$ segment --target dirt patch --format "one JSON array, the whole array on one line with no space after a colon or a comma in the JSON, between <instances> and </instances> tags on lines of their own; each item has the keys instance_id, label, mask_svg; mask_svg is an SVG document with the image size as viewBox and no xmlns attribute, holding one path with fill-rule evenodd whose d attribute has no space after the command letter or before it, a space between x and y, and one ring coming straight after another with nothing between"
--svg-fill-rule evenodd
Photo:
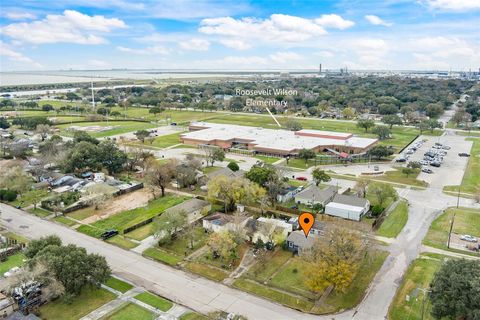
<instances>
[{"instance_id":1,"label":"dirt patch","mask_svg":"<svg viewBox=\"0 0 480 320\"><path fill-rule=\"evenodd\" d=\"M145 189L141 189L115 198L107 202L105 206L98 210L98 213L91 216L87 218L82 221L83 223L90 224L96 222L96 221L105 219L120 212L126 211L140 207L146 206L152 198L152 193Z\"/></svg>"}]
</instances>

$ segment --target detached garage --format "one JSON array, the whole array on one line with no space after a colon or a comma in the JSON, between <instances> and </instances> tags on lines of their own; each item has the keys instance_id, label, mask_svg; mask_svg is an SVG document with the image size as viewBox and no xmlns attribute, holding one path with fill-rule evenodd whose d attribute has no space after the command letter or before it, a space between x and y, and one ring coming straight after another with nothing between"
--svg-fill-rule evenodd
<instances>
[{"instance_id":1,"label":"detached garage","mask_svg":"<svg viewBox=\"0 0 480 320\"><path fill-rule=\"evenodd\" d=\"M352 220L359 221L364 214L367 213L370 207L370 203L367 199L361 198L354 196L343 195L337 194L330 203L325 206L325 213L329 215L335 216L346 219Z\"/></svg>"}]
</instances>

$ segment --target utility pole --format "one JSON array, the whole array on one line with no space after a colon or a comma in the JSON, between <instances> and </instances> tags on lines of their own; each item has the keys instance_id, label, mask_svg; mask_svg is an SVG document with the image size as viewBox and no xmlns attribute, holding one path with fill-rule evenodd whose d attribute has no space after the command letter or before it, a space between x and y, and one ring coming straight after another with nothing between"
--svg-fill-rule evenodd
<instances>
[{"instance_id":1,"label":"utility pole","mask_svg":"<svg viewBox=\"0 0 480 320\"><path fill-rule=\"evenodd\" d=\"M447 248L450 248L451 233L452 233L454 222L455 217L456 213L456 211L454 211L453 218L452 216L451 223L449 233L448 239Z\"/></svg>"},{"instance_id":2,"label":"utility pole","mask_svg":"<svg viewBox=\"0 0 480 320\"><path fill-rule=\"evenodd\" d=\"M93 84L93 80L91 83L91 88L92 102L92 106L94 112L95 110L95 104L94 93Z\"/></svg>"}]
</instances>

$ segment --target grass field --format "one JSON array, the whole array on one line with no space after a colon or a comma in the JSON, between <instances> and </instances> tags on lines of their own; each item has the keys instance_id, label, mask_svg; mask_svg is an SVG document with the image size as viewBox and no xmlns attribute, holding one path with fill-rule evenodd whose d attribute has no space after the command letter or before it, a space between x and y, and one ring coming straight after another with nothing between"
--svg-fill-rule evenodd
<instances>
[{"instance_id":1,"label":"grass field","mask_svg":"<svg viewBox=\"0 0 480 320\"><path fill-rule=\"evenodd\" d=\"M400 200L397 206L386 218L383 222L380 227L377 231L377 235L391 238L395 238L401 231L405 225L408 219L408 202L405 200Z\"/></svg>"},{"instance_id":2,"label":"grass field","mask_svg":"<svg viewBox=\"0 0 480 320\"><path fill-rule=\"evenodd\" d=\"M4 273L15 267L19 267L23 265L26 258L22 253L16 253L16 254L9 256L6 261L0 263L0 276L3 276Z\"/></svg>"},{"instance_id":3,"label":"grass field","mask_svg":"<svg viewBox=\"0 0 480 320\"><path fill-rule=\"evenodd\" d=\"M100 132L89 132L90 135L97 138L123 134L143 129L149 129L155 127L155 125L151 123L146 122L126 121L110 121L108 122L104 121L102 122L88 122L76 123L72 125L75 126L83 127L92 126L99 126L104 127L111 126L112 129ZM75 132L67 130L72 124L61 124L56 126L60 129L60 135L71 137Z\"/></svg>"},{"instance_id":4,"label":"grass field","mask_svg":"<svg viewBox=\"0 0 480 320\"><path fill-rule=\"evenodd\" d=\"M172 195L165 195L167 196L155 199L149 202L147 206L126 211L115 214L106 219L97 221L92 224L93 227L102 230L116 229L120 232L126 228L148 219L156 216L165 210L182 202L188 199L188 197L180 197Z\"/></svg>"},{"instance_id":5,"label":"grass field","mask_svg":"<svg viewBox=\"0 0 480 320\"><path fill-rule=\"evenodd\" d=\"M462 234L467 234L478 237L480 236L480 210L469 209L465 208L449 208L436 219L433 221L427 234L423 241L423 244L438 248L448 250L447 246L449 231L452 219L454 220L452 231L453 233Z\"/></svg>"},{"instance_id":6,"label":"grass field","mask_svg":"<svg viewBox=\"0 0 480 320\"><path fill-rule=\"evenodd\" d=\"M423 291L417 289L428 289L429 285L432 280L435 273L440 267L444 256L437 255L437 258L422 255L411 263L407 271L400 286L397 291L389 310L389 319L394 320L407 320L418 319L433 320L434 318L430 315L431 305ZM422 306L425 300L425 306L422 319ZM410 301L406 301L407 294Z\"/></svg>"},{"instance_id":7,"label":"grass field","mask_svg":"<svg viewBox=\"0 0 480 320\"><path fill-rule=\"evenodd\" d=\"M145 225L130 232L125 234L125 238L126 237L140 241L144 239L153 234L154 230L153 229L153 223L148 223L150 224Z\"/></svg>"},{"instance_id":8,"label":"grass field","mask_svg":"<svg viewBox=\"0 0 480 320\"><path fill-rule=\"evenodd\" d=\"M167 252L160 250L156 248L149 248L142 252L143 257L144 256L149 257L157 261L173 266L177 265L178 263L182 261L182 257L180 257L176 255L167 253Z\"/></svg>"},{"instance_id":9,"label":"grass field","mask_svg":"<svg viewBox=\"0 0 480 320\"><path fill-rule=\"evenodd\" d=\"M255 158L260 160L267 164L272 164L280 160L281 160L281 158L265 156L258 155L253 158Z\"/></svg>"},{"instance_id":10,"label":"grass field","mask_svg":"<svg viewBox=\"0 0 480 320\"><path fill-rule=\"evenodd\" d=\"M184 132L179 132L177 133L171 134L157 137L154 139L152 144L145 142L143 145L141 142L135 143L133 144L136 145L155 148L161 149L173 146L181 143L180 139L180 135Z\"/></svg>"},{"instance_id":11,"label":"grass field","mask_svg":"<svg viewBox=\"0 0 480 320\"><path fill-rule=\"evenodd\" d=\"M65 225L69 227L73 226L73 225L77 224L77 222L68 218L69 217L61 216L61 215L54 218L52 219L55 221Z\"/></svg>"},{"instance_id":12,"label":"grass field","mask_svg":"<svg viewBox=\"0 0 480 320\"><path fill-rule=\"evenodd\" d=\"M80 295L76 296L70 304L65 303L61 298L43 305L40 308L40 317L44 320L55 320L59 319L66 320L77 320L110 301L114 300L117 297L112 293L104 289L94 288L84 288Z\"/></svg>"},{"instance_id":13,"label":"grass field","mask_svg":"<svg viewBox=\"0 0 480 320\"><path fill-rule=\"evenodd\" d=\"M22 194L14 201L10 203L13 206L18 206L25 207L31 205L36 201L38 203L43 198L47 196L48 194L47 190L41 189L37 189L33 190L30 190Z\"/></svg>"},{"instance_id":14,"label":"grass field","mask_svg":"<svg viewBox=\"0 0 480 320\"><path fill-rule=\"evenodd\" d=\"M424 181L417 180L417 176L419 175L420 171L420 169L415 169L415 173L411 174L407 177L404 173L401 172L401 168L396 168L399 170L391 171L387 171L384 175L374 176L370 176L372 179L384 181L397 183L411 185L421 187L425 187L429 185Z\"/></svg>"},{"instance_id":15,"label":"grass field","mask_svg":"<svg viewBox=\"0 0 480 320\"><path fill-rule=\"evenodd\" d=\"M179 320L208 320L208 318L200 314L192 312L189 312L184 314L179 317Z\"/></svg>"},{"instance_id":16,"label":"grass field","mask_svg":"<svg viewBox=\"0 0 480 320\"><path fill-rule=\"evenodd\" d=\"M98 213L94 206L90 206L77 210L76 210L66 214L67 216L80 221L85 219L89 217Z\"/></svg>"},{"instance_id":17,"label":"grass field","mask_svg":"<svg viewBox=\"0 0 480 320\"><path fill-rule=\"evenodd\" d=\"M167 311L173 307L173 303L163 298L149 292L144 292L135 296L134 298L162 311Z\"/></svg>"},{"instance_id":18,"label":"grass field","mask_svg":"<svg viewBox=\"0 0 480 320\"><path fill-rule=\"evenodd\" d=\"M124 293L133 288L133 285L114 277L110 277L105 283L105 285L111 288L120 292Z\"/></svg>"},{"instance_id":19,"label":"grass field","mask_svg":"<svg viewBox=\"0 0 480 320\"><path fill-rule=\"evenodd\" d=\"M129 320L133 319L138 320L153 320L157 317L148 310L141 307L133 303L127 303L122 307L114 312L103 319L106 320Z\"/></svg>"},{"instance_id":20,"label":"grass field","mask_svg":"<svg viewBox=\"0 0 480 320\"><path fill-rule=\"evenodd\" d=\"M473 145L470 154L468 165L464 174L460 187L460 191L465 193L469 193L473 194L480 191L480 139L473 138L466 140L473 141ZM450 191L454 191L458 192L458 186L446 186L443 190Z\"/></svg>"},{"instance_id":21,"label":"grass field","mask_svg":"<svg viewBox=\"0 0 480 320\"><path fill-rule=\"evenodd\" d=\"M225 271L215 267L210 266L206 264L193 262L190 262L185 265L185 268L191 272L195 273L212 280L221 282L222 281L226 278L228 277L229 273Z\"/></svg>"},{"instance_id":22,"label":"grass field","mask_svg":"<svg viewBox=\"0 0 480 320\"><path fill-rule=\"evenodd\" d=\"M38 207L35 209L32 208L27 210L28 212L36 215L37 216L42 217L46 217L52 214L52 212L51 212L39 207Z\"/></svg>"},{"instance_id":23,"label":"grass field","mask_svg":"<svg viewBox=\"0 0 480 320\"><path fill-rule=\"evenodd\" d=\"M115 245L119 247L124 249L129 250L139 245L136 243L121 235L117 235L113 237L108 239L107 242Z\"/></svg>"}]
</instances>

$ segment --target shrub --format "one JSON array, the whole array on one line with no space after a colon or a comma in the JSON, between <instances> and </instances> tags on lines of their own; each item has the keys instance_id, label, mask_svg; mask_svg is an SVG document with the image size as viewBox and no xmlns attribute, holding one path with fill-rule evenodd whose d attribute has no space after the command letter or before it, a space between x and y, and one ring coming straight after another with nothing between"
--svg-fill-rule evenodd
<instances>
[{"instance_id":1,"label":"shrub","mask_svg":"<svg viewBox=\"0 0 480 320\"><path fill-rule=\"evenodd\" d=\"M0 192L0 200L1 200L9 202L13 201L17 198L17 194L18 195L16 191L5 189L1 189Z\"/></svg>"},{"instance_id":2,"label":"shrub","mask_svg":"<svg viewBox=\"0 0 480 320\"><path fill-rule=\"evenodd\" d=\"M379 206L378 204L373 206L371 212L372 210L372 215L376 217L380 215L384 210L384 209L380 204Z\"/></svg>"},{"instance_id":3,"label":"shrub","mask_svg":"<svg viewBox=\"0 0 480 320\"><path fill-rule=\"evenodd\" d=\"M226 166L230 169L235 172L239 170L240 169L237 163L232 161Z\"/></svg>"}]
</instances>

